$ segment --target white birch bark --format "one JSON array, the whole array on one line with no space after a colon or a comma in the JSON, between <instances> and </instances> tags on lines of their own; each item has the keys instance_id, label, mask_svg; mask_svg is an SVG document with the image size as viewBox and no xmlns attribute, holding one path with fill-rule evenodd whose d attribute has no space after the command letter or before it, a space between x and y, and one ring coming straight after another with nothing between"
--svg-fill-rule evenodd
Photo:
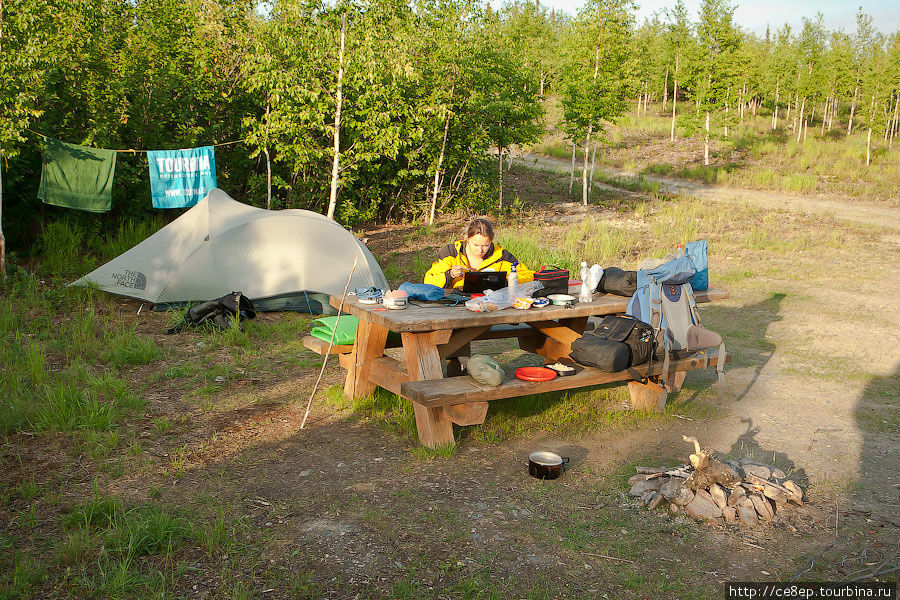
<instances>
[{"instance_id":1,"label":"white birch bark","mask_svg":"<svg viewBox=\"0 0 900 600\"><path fill-rule=\"evenodd\" d=\"M570 196L573 188L575 172L576 156L576 145L573 139L572 146L572 155L570 176L569 191Z\"/></svg>"},{"instance_id":2,"label":"white birch bark","mask_svg":"<svg viewBox=\"0 0 900 600\"><path fill-rule=\"evenodd\" d=\"M503 202L503 146L498 144L498 173L499 195L498 209L502 212ZM502 130L502 120L498 127L498 129Z\"/></svg>"},{"instance_id":3,"label":"white birch bark","mask_svg":"<svg viewBox=\"0 0 900 600\"><path fill-rule=\"evenodd\" d=\"M266 144L263 150L266 158L267 178L267 201L266 206L267 210L271 210L271 164L270 155L268 149L270 114L270 104L267 98L266 117Z\"/></svg>"},{"instance_id":4,"label":"white birch bark","mask_svg":"<svg viewBox=\"0 0 900 600\"><path fill-rule=\"evenodd\" d=\"M679 64L679 56L676 52L675 71L673 75L673 103L671 123L670 134L670 141L674 141L675 135L675 122L676 116L677 94L677 80Z\"/></svg>"},{"instance_id":5,"label":"white birch bark","mask_svg":"<svg viewBox=\"0 0 900 600\"><path fill-rule=\"evenodd\" d=\"M592 132L593 124L590 122L586 137L584 153L584 163L582 175L582 180L583 188L582 193L584 206L588 206L588 197L589 193L588 186L588 163L590 152L589 146Z\"/></svg>"},{"instance_id":6,"label":"white birch bark","mask_svg":"<svg viewBox=\"0 0 900 600\"><path fill-rule=\"evenodd\" d=\"M857 97L859 89L859 72L857 75L857 80L853 98L851 105L851 109L848 124L847 134L848 138L851 135L852 131L854 117L857 105Z\"/></svg>"},{"instance_id":7,"label":"white birch bark","mask_svg":"<svg viewBox=\"0 0 900 600\"><path fill-rule=\"evenodd\" d=\"M432 199L429 215L428 224L432 225L434 221L437 197L439 192L440 182L440 176L446 145L448 134L450 118L450 113L449 109L445 108L445 124L441 149L435 171L435 175L433 188ZM455 85L455 81L451 86L450 96L452 100Z\"/></svg>"},{"instance_id":8,"label":"white birch bark","mask_svg":"<svg viewBox=\"0 0 900 600\"><path fill-rule=\"evenodd\" d=\"M330 196L327 217L332 220L336 209L337 197L338 179L340 167L340 134L342 99L343 62L345 45L346 17L342 14L341 27L339 61L339 67L337 81L336 106L335 114L334 135L334 153L332 170Z\"/></svg>"},{"instance_id":9,"label":"white birch bark","mask_svg":"<svg viewBox=\"0 0 900 600\"><path fill-rule=\"evenodd\" d=\"M891 135L889 139L889 150L892 149L892 143L897 134L898 126L898 110L900 110L900 92L899 90L895 102L894 112L892 120ZM2 231L0 231L0 239L2 239Z\"/></svg>"},{"instance_id":10,"label":"white birch bark","mask_svg":"<svg viewBox=\"0 0 900 600\"><path fill-rule=\"evenodd\" d=\"M668 98L668 85L669 71L670 67L667 63L664 85L663 108L662 106L663 111L667 110Z\"/></svg>"},{"instance_id":11,"label":"white birch bark","mask_svg":"<svg viewBox=\"0 0 900 600\"><path fill-rule=\"evenodd\" d=\"M597 145L596 140L593 145L592 152L591 162L590 177L589 184L592 189L595 164Z\"/></svg>"},{"instance_id":12,"label":"white birch bark","mask_svg":"<svg viewBox=\"0 0 900 600\"><path fill-rule=\"evenodd\" d=\"M709 167L709 144L710 122L710 113L707 109L706 113L705 128L704 155L704 165Z\"/></svg>"}]
</instances>

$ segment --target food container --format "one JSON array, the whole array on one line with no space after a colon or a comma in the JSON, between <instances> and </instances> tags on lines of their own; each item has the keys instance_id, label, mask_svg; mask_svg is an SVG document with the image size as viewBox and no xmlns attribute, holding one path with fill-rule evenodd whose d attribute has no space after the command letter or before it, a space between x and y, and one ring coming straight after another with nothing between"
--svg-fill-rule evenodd
<instances>
[{"instance_id":1,"label":"food container","mask_svg":"<svg viewBox=\"0 0 900 600\"><path fill-rule=\"evenodd\" d=\"M389 297L385 296L382 301L384 306L389 309L399 310L400 309L405 309L407 306L408 298L404 297L400 298L394 297Z\"/></svg>"},{"instance_id":2,"label":"food container","mask_svg":"<svg viewBox=\"0 0 900 600\"><path fill-rule=\"evenodd\" d=\"M532 308L541 308L549 305L552 302L547 298L545 297L533 298Z\"/></svg>"},{"instance_id":3,"label":"food container","mask_svg":"<svg viewBox=\"0 0 900 600\"><path fill-rule=\"evenodd\" d=\"M382 302L386 308L397 310L406 308L408 301L408 295L405 291L399 290L393 290L395 291L390 291L384 294Z\"/></svg>"},{"instance_id":4,"label":"food container","mask_svg":"<svg viewBox=\"0 0 900 600\"><path fill-rule=\"evenodd\" d=\"M514 308L522 310L529 309L531 308L533 303L533 299L529 297L521 297L517 298L513 305Z\"/></svg>"},{"instance_id":5,"label":"food container","mask_svg":"<svg viewBox=\"0 0 900 600\"><path fill-rule=\"evenodd\" d=\"M553 305L570 307L574 306L577 302L577 298L573 296L566 294L552 294L547 297Z\"/></svg>"},{"instance_id":6,"label":"food container","mask_svg":"<svg viewBox=\"0 0 900 600\"><path fill-rule=\"evenodd\" d=\"M529 474L533 477L540 479L555 479L561 476L565 470L565 465L569 462L569 458L564 458L553 452L543 450L530 453L528 462Z\"/></svg>"}]
</instances>

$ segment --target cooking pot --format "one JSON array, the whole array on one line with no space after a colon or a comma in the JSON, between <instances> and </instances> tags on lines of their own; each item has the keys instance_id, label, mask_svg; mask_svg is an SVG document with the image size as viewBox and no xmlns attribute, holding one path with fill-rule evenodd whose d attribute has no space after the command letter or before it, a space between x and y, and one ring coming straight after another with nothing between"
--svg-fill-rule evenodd
<instances>
[{"instance_id":1,"label":"cooking pot","mask_svg":"<svg viewBox=\"0 0 900 600\"><path fill-rule=\"evenodd\" d=\"M553 452L543 450L530 453L528 462L529 474L533 477L540 479L555 479L561 476L565 469L565 465L570 461L568 457L564 458Z\"/></svg>"}]
</instances>

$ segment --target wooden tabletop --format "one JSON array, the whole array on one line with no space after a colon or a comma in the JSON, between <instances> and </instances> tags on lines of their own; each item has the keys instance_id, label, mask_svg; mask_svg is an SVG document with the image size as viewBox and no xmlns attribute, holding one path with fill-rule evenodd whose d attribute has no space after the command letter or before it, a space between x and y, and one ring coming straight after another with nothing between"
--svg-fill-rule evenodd
<instances>
[{"instance_id":1,"label":"wooden tabletop","mask_svg":"<svg viewBox=\"0 0 900 600\"><path fill-rule=\"evenodd\" d=\"M579 303L571 308L550 305L546 307L523 310L512 308L481 313L470 311L461 303L452 307L437 303L412 300L406 308L401 310L386 309L380 304L361 304L355 296L344 299L343 311L366 321L373 322L395 332L419 332L489 326L500 324L513 324L623 313L630 298L608 294L595 294L592 303ZM730 298L728 290L711 288L705 291L694 293L697 303L720 301ZM341 305L341 295L331 295L330 304L336 308Z\"/></svg>"}]
</instances>

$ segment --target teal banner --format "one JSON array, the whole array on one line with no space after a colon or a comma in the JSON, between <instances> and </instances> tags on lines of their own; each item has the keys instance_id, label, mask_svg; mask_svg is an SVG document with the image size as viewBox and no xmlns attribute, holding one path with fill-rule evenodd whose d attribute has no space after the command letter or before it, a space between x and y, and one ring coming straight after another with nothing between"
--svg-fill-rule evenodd
<instances>
[{"instance_id":1,"label":"teal banner","mask_svg":"<svg viewBox=\"0 0 900 600\"><path fill-rule=\"evenodd\" d=\"M148 151L148 155L152 202L154 208L166 209L175 208L186 208L194 205L216 187L216 175L214 149L211 145L197 148L166 151Z\"/></svg>"}]
</instances>

